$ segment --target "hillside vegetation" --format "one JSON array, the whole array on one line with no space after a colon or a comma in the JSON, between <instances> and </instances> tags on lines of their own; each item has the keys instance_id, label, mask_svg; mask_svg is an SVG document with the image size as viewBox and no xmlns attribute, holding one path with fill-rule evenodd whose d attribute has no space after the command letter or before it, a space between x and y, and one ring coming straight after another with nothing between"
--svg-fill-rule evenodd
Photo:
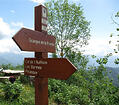
<instances>
[{"instance_id":1,"label":"hillside vegetation","mask_svg":"<svg viewBox=\"0 0 119 105\"><path fill-rule=\"evenodd\" d=\"M78 65L74 62L72 61L74 60L73 55L70 55L69 58L75 65L78 69L69 79L65 81L63 80L49 79L48 89L49 103L54 103L60 105L118 105L119 103L119 88L113 85L113 80L109 79L107 70L104 66L106 61L105 62L105 58L101 58L96 61L100 64L99 65L98 67L91 66L93 67L87 67L87 63L88 63L87 57L83 56L80 54L79 53L78 60L80 61ZM0 99L1 105L10 105L10 104L6 104L10 102L12 105L34 105L34 85L32 84L30 84L30 80L28 76L22 76L13 84L12 85L9 81L5 81L1 83L0 84ZM7 99L5 97L6 92L10 93L10 94L16 91L16 86L17 84L19 87L17 90L21 90L17 92L12 95L19 94L17 98L12 98L13 96L10 96L11 98ZM17 65L19 66L13 67L13 66L9 64L10 65L3 65L2 64L3 68L8 68L23 69L23 66ZM5 90L6 87L10 86L9 90ZM75 61L77 57L77 56L76 56Z\"/></svg>"},{"instance_id":2,"label":"hillside vegetation","mask_svg":"<svg viewBox=\"0 0 119 105\"><path fill-rule=\"evenodd\" d=\"M49 27L48 34L54 35L56 38L56 53L52 54L52 58L66 58L70 60L77 68L77 71L68 79L64 81L64 80L49 79L48 88L48 92L49 104L52 105L54 104L59 105L119 105L119 98L118 75L115 79L115 72L117 75L117 71L111 68L106 68L105 66L108 62L109 57L113 55L110 53L103 57L99 58L98 58L94 55L90 56L98 63L98 66L88 66L88 64L89 60L87 56L84 56L80 50L80 48L85 46L87 45L91 35L90 34L90 22L88 22L84 16L82 6L79 4L72 3L72 4L67 0L51 0L45 4L48 9L49 9L48 14L48 21ZM0 85L0 105L34 105L34 84L30 82L30 77L28 76L23 75L16 79L16 80L13 85L12 83L11 83L7 80L1 80ZM8 69L23 70L23 65L12 66L11 64L5 65L7 64L3 64L1 65L4 69ZM118 65L119 63L119 58L118 58L113 62ZM119 17L119 11L116 16ZM115 53L118 53L115 48Z\"/></svg>"}]
</instances>

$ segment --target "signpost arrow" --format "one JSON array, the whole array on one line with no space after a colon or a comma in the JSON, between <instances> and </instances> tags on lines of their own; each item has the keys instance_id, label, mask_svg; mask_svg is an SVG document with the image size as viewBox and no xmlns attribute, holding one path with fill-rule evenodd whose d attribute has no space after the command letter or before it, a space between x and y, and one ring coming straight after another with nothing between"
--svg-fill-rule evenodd
<instances>
[{"instance_id":1,"label":"signpost arrow","mask_svg":"<svg viewBox=\"0 0 119 105\"><path fill-rule=\"evenodd\" d=\"M44 58L40 59L34 58L25 58L24 63L24 71L25 75L45 77L46 78L52 78L64 80L68 79L76 70L76 68L68 59L64 58Z\"/></svg>"},{"instance_id":2,"label":"signpost arrow","mask_svg":"<svg viewBox=\"0 0 119 105\"><path fill-rule=\"evenodd\" d=\"M29 29L23 28L18 32L17 32L13 38L13 39L19 47L21 50L26 51L45 52L50 52L54 53L55 51L55 37L50 35L45 34L42 32L34 31Z\"/></svg>"}]
</instances>

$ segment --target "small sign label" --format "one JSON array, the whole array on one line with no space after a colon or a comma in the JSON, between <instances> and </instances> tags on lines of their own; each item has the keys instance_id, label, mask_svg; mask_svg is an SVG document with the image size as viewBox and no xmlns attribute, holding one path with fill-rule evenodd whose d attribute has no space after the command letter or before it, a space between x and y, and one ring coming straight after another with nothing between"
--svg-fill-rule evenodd
<instances>
[{"instance_id":1,"label":"small sign label","mask_svg":"<svg viewBox=\"0 0 119 105\"><path fill-rule=\"evenodd\" d=\"M43 31L47 31L47 26L42 25L42 29Z\"/></svg>"},{"instance_id":2,"label":"small sign label","mask_svg":"<svg viewBox=\"0 0 119 105\"><path fill-rule=\"evenodd\" d=\"M42 19L42 24L48 25L47 24L47 20L43 18Z\"/></svg>"},{"instance_id":3,"label":"small sign label","mask_svg":"<svg viewBox=\"0 0 119 105\"><path fill-rule=\"evenodd\" d=\"M42 17L45 17L46 19L47 15L47 9L44 7L42 7Z\"/></svg>"}]
</instances>

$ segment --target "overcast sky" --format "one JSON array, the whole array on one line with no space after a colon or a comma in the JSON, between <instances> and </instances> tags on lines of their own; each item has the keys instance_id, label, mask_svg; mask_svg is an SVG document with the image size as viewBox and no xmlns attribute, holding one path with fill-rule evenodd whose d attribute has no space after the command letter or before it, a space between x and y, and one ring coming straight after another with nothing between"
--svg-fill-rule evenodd
<instances>
[{"instance_id":1,"label":"overcast sky","mask_svg":"<svg viewBox=\"0 0 119 105\"><path fill-rule=\"evenodd\" d=\"M109 46L108 42L110 39L109 37L111 33L118 34L119 34L115 31L117 26L112 22L111 17L115 15L118 10L119 12L119 0L72 0L72 1L70 0L70 2L74 2L78 4L80 2L84 11L84 16L85 16L87 20L91 22L91 38L88 46L84 48L86 50L85 53L86 54L104 55L112 50L114 46ZM21 52L17 46L13 41L11 38L21 27L25 27L33 29L34 25L34 7L41 3L43 3L46 1L44 0L0 0L0 53L3 52L10 52L19 53ZM50 0L46 0L48 1Z\"/></svg>"}]
</instances>

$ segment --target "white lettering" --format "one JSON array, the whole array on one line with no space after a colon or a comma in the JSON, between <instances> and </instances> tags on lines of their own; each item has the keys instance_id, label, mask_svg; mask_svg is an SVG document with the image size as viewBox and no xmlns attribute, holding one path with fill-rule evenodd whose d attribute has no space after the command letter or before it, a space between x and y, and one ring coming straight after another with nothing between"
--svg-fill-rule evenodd
<instances>
[{"instance_id":1,"label":"white lettering","mask_svg":"<svg viewBox=\"0 0 119 105\"><path fill-rule=\"evenodd\" d=\"M42 18L42 23L47 25L47 20Z\"/></svg>"},{"instance_id":2,"label":"white lettering","mask_svg":"<svg viewBox=\"0 0 119 105\"><path fill-rule=\"evenodd\" d=\"M30 66L28 65L27 64L26 69L30 69Z\"/></svg>"},{"instance_id":3,"label":"white lettering","mask_svg":"<svg viewBox=\"0 0 119 105\"><path fill-rule=\"evenodd\" d=\"M49 63L46 61L38 60L32 59L34 60L27 60L29 59L25 60L25 64L39 64L37 65L42 64L44 64L45 65Z\"/></svg>"},{"instance_id":4,"label":"white lettering","mask_svg":"<svg viewBox=\"0 0 119 105\"><path fill-rule=\"evenodd\" d=\"M42 67L41 66L37 66L31 65L31 69L36 70L42 70Z\"/></svg>"},{"instance_id":5,"label":"white lettering","mask_svg":"<svg viewBox=\"0 0 119 105\"><path fill-rule=\"evenodd\" d=\"M37 59L35 63L38 64L47 64L47 61L39 61Z\"/></svg>"},{"instance_id":6,"label":"white lettering","mask_svg":"<svg viewBox=\"0 0 119 105\"><path fill-rule=\"evenodd\" d=\"M43 17L47 17L47 12L46 8L42 8L42 15Z\"/></svg>"},{"instance_id":7,"label":"white lettering","mask_svg":"<svg viewBox=\"0 0 119 105\"><path fill-rule=\"evenodd\" d=\"M33 64L33 61L30 61L30 64Z\"/></svg>"},{"instance_id":8,"label":"white lettering","mask_svg":"<svg viewBox=\"0 0 119 105\"><path fill-rule=\"evenodd\" d=\"M33 71L25 70L26 73L29 73L35 75L38 73L35 71Z\"/></svg>"},{"instance_id":9,"label":"white lettering","mask_svg":"<svg viewBox=\"0 0 119 105\"><path fill-rule=\"evenodd\" d=\"M46 45L51 46L55 46L55 44L47 41L44 41L36 40L29 38L29 42L37 45L38 44Z\"/></svg>"}]
</instances>

